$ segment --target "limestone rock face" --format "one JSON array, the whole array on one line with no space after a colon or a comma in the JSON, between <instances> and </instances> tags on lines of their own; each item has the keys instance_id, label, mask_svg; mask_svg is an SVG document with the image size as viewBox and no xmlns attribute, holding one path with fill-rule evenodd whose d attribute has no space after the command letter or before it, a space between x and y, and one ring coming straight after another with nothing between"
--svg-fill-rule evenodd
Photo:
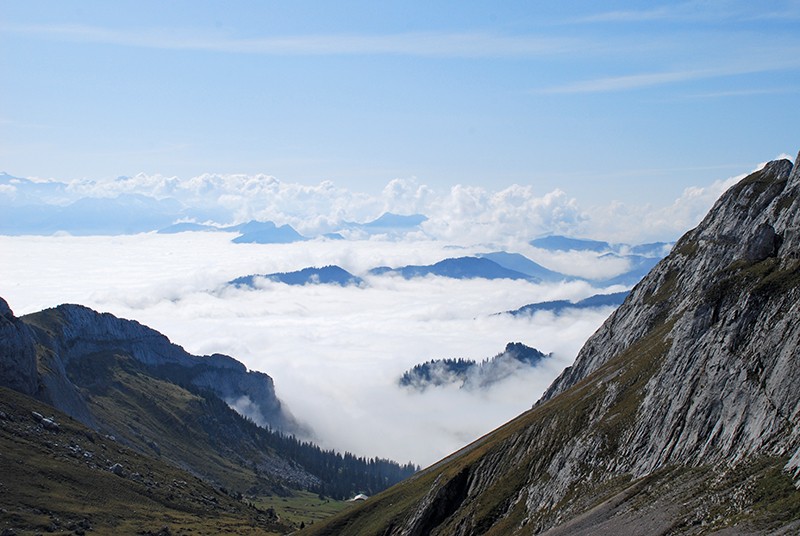
<instances>
[{"instance_id":1,"label":"limestone rock face","mask_svg":"<svg viewBox=\"0 0 800 536\"><path fill-rule=\"evenodd\" d=\"M5 341L0 347L0 385L34 396L38 390L38 378L35 346L29 328L22 322L16 318L5 300L0 297L0 340Z\"/></svg>"},{"instance_id":2,"label":"limestone rock face","mask_svg":"<svg viewBox=\"0 0 800 536\"><path fill-rule=\"evenodd\" d=\"M698 227L685 235L674 247L674 253L657 265L582 349L573 366L562 374L543 396L541 403L568 389L632 346L657 325L670 325L663 338L667 347L659 370L648 380L635 428L623 439L622 468L639 475L669 463L740 459L755 450L777 455L795 454L800 436L800 390L794 388L800 379L800 261L800 173L793 173L790 161L773 161L726 192Z\"/></svg>"},{"instance_id":3,"label":"limestone rock face","mask_svg":"<svg viewBox=\"0 0 800 536\"><path fill-rule=\"evenodd\" d=\"M753 455L789 458L787 466L797 480L800 457L800 303L800 176L787 160L771 162L724 193L700 225L682 237L669 256L656 266L581 350L574 365L563 372L536 405L541 405L592 380L606 393L592 411L595 424L626 417L631 422L613 428L617 435L612 439L589 427L557 455L550 467L555 483L529 486L527 504L531 511L544 504L554 504L587 473L575 465L575 460L604 469L603 481L624 475L637 479L666 467L729 464L746 461ZM619 412L623 395L639 389L629 413ZM621 370L611 364L622 355L632 363ZM640 377L632 379L626 369L637 367Z\"/></svg>"}]
</instances>

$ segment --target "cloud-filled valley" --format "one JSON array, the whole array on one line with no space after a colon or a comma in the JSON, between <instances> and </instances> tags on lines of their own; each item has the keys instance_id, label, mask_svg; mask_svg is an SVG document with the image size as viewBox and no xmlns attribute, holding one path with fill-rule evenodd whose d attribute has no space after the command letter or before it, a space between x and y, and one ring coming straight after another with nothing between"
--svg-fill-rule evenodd
<instances>
[{"instance_id":1,"label":"cloud-filled valley","mask_svg":"<svg viewBox=\"0 0 800 536\"><path fill-rule=\"evenodd\" d=\"M0 237L3 250L14 252L0 270L3 295L20 315L69 301L139 321L160 331L191 352L203 354L218 352L232 355L250 368L272 375L278 394L297 418L310 426L322 446L427 465L527 409L556 375L569 364L585 339L599 326L612 308L593 309L558 315L539 313L527 318L493 314L531 303L556 299L580 300L599 291L584 281L538 285L522 280L453 279L433 276L412 279L365 275L372 266L433 263L454 253L438 241L318 241L289 244L232 244L231 233L148 234L98 237ZM454 387L417 393L399 388L397 381L404 370L430 359L463 358L479 361L502 352L508 342L520 342L554 355L537 366L494 385L492 389L467 392ZM235 288L226 282L245 274L276 272L335 263L366 279L363 286L314 285L296 286L264 281L255 289ZM468 247L458 253L474 253Z\"/></svg>"}]
</instances>

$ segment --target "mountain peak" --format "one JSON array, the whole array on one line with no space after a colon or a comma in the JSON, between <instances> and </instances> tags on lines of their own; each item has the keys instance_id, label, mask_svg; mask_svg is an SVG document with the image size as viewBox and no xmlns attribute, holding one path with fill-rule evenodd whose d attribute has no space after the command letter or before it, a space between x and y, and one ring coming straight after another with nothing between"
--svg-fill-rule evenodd
<instances>
[{"instance_id":1,"label":"mountain peak","mask_svg":"<svg viewBox=\"0 0 800 536\"><path fill-rule=\"evenodd\" d=\"M590 339L579 354L573 367L568 368L550 387L542 399L547 399L571 385L599 366L599 357L622 351L632 340L618 336L621 328L633 330L631 323L652 324L650 316L662 314L664 310L686 308L685 300L693 300L698 294L704 296L712 282L708 275L723 272L735 263L755 263L769 258L796 257L797 246L798 210L796 206L784 214L785 209L797 204L798 189L788 187L788 180L793 169L792 163L787 160L776 160L768 163L761 169L747 176L723 194L700 224L681 238L673 249L673 253L653 269L631 292L640 299L618 309L606 322L600 331L607 329L609 342L614 348L604 352L598 352L592 343L600 332ZM650 304L651 314L646 317L628 312L628 307L641 307ZM621 326L624 316L630 319Z\"/></svg>"}]
</instances>

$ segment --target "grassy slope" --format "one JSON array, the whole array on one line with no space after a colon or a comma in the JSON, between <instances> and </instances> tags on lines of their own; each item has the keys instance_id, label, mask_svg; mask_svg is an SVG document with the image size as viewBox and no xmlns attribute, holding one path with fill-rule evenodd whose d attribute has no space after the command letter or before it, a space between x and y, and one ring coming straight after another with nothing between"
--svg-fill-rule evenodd
<instances>
[{"instance_id":1,"label":"grassy slope","mask_svg":"<svg viewBox=\"0 0 800 536\"><path fill-rule=\"evenodd\" d=\"M13 391L0 388L0 523L0 530L13 529L19 534L91 530L91 534L127 534L156 532L166 525L172 534L230 532L240 534L268 535L284 533L288 528L269 515L233 498L193 476L172 466L137 453L88 429L48 406ZM61 427L59 431L45 430L32 416L32 410L55 418ZM125 468L121 477L109 470L117 462Z\"/></svg>"},{"instance_id":2,"label":"grassy slope","mask_svg":"<svg viewBox=\"0 0 800 536\"><path fill-rule=\"evenodd\" d=\"M248 433L249 424L238 422L241 418L214 397L207 399L172 382L160 379L139 362L121 353L101 352L73 361L67 368L67 374L71 382L77 385L93 416L105 433L113 434L117 439L147 455L158 457L234 491L254 495L291 493L274 469L282 464L273 450L254 433ZM55 337L61 331L63 322L59 309L51 309L24 316L25 322L39 329L47 337ZM39 370L51 367L52 352L43 345L39 345Z\"/></svg>"},{"instance_id":3,"label":"grassy slope","mask_svg":"<svg viewBox=\"0 0 800 536\"><path fill-rule=\"evenodd\" d=\"M139 450L201 473L205 477L235 491L263 493L273 487L274 483L257 474L247 460L257 460L269 452L260 452L248 441L236 441L242 450L235 451L229 447L225 437L216 437L204 430L203 421L221 408L210 407L205 399L175 384L151 377L139 364L124 356L109 354L96 354L80 361L78 369L71 367L68 372L78 385L84 385L82 392L98 421L104 423L113 434ZM216 415L221 419L238 417L231 415Z\"/></svg>"},{"instance_id":4,"label":"grassy slope","mask_svg":"<svg viewBox=\"0 0 800 536\"><path fill-rule=\"evenodd\" d=\"M121 352L103 351L74 360L67 368L67 374L72 382L77 385L103 435L110 434L118 441L144 455L186 470L239 497L245 495L248 501L264 509L273 508L289 528L318 521L352 504L328 499L321 501L317 495L300 490L304 486L282 479L288 465L278 457L260 434L253 432L240 416L214 397L205 398L202 394L154 376L153 371ZM53 337L60 331L62 321L57 308L25 316L25 321L39 329L47 337ZM54 358L46 343L38 346L40 370L53 366L51 362ZM295 467L290 470L291 475L303 471Z\"/></svg>"},{"instance_id":5,"label":"grassy slope","mask_svg":"<svg viewBox=\"0 0 800 536\"><path fill-rule=\"evenodd\" d=\"M295 526L310 525L354 506L354 503L326 498L320 498L318 494L308 492L298 491L289 496L282 497L275 495L267 497L260 497L252 501L256 506L263 510L273 509L282 520Z\"/></svg>"}]
</instances>

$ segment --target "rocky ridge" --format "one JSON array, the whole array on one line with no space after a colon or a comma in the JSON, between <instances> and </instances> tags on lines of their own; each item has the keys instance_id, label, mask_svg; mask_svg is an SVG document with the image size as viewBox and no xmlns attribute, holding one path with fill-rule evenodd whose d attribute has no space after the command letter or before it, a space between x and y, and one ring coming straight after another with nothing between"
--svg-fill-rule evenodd
<instances>
[{"instance_id":1,"label":"rocky ridge","mask_svg":"<svg viewBox=\"0 0 800 536\"><path fill-rule=\"evenodd\" d=\"M634 475L645 474L664 464L720 460L738 460L755 451L781 456L789 454L796 469L800 436L797 382L800 378L797 353L800 346L800 314L798 281L800 263L800 169L783 160L772 162L730 189L715 205L702 223L676 243L675 253L659 264L581 350L574 365L564 372L545 393L539 404L570 388L637 343L657 325L670 326L663 339L668 342L660 372L648 381L638 418L638 429L621 442L628 444L623 455Z\"/></svg>"},{"instance_id":2,"label":"rocky ridge","mask_svg":"<svg viewBox=\"0 0 800 536\"><path fill-rule=\"evenodd\" d=\"M318 534L642 534L696 534L723 531L727 534L789 534L800 529L800 415L800 257L800 167L781 159L746 177L722 196L699 226L679 239L669 256L656 265L582 349L573 366L564 371L529 412L377 498L370 505L309 531Z\"/></svg>"},{"instance_id":3,"label":"rocky ridge","mask_svg":"<svg viewBox=\"0 0 800 536\"><path fill-rule=\"evenodd\" d=\"M0 378L3 378L3 384L14 390L30 395L36 394L38 388L38 377L36 359L36 351L30 329L22 322L14 316L12 311L6 302L0 297L0 340L8 341L0 347Z\"/></svg>"},{"instance_id":4,"label":"rocky ridge","mask_svg":"<svg viewBox=\"0 0 800 536\"><path fill-rule=\"evenodd\" d=\"M289 432L297 431L298 425L282 406L275 393L272 379L267 374L247 370L244 365L231 357L220 354L205 356L193 356L160 333L133 320L122 319L107 313L100 313L80 305L67 304L22 317L17 327L31 331L39 342L40 359L48 364L43 371L39 397L62 409L74 417L90 425L91 419L83 405L75 399L75 388L66 380L65 370L76 360L102 352L123 352L145 366L160 370L167 375L195 386L207 389L228 402L247 397L259 414L252 416L260 424Z\"/></svg>"}]
</instances>

